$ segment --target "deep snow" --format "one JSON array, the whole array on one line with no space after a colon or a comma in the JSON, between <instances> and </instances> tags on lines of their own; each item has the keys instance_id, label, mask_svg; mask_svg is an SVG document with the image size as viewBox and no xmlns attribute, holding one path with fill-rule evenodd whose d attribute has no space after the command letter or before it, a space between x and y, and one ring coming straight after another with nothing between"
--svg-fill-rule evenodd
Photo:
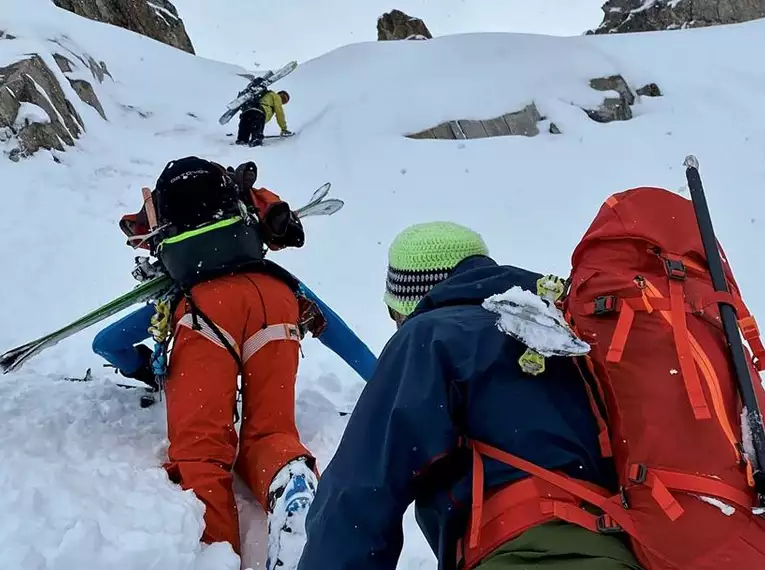
<instances>
[{"instance_id":1,"label":"deep snow","mask_svg":"<svg viewBox=\"0 0 765 570\"><path fill-rule=\"evenodd\" d=\"M691 151L699 157L715 224L752 311L765 314L759 286L765 276L758 247L763 240L765 117L759 99L765 87L758 55L765 49L765 22L699 30L627 36L561 38L506 34L475 34L440 38L427 42L367 43L345 47L306 63L280 84L294 95L286 113L295 137L254 151L230 146L234 123L221 128L216 120L244 82L237 67L198 58L120 29L84 20L54 7L46 0L4 0L2 28L20 38L0 41L0 66L27 52L40 51L53 70L51 39L106 62L114 79L95 87L110 121L105 122L66 88L88 131L56 164L47 151L16 164L0 158L3 206L0 210L2 277L0 281L1 351L62 325L132 287L132 255L116 225L119 216L140 206L140 187L152 184L166 161L193 153L232 165L253 158L260 164L261 182L298 206L327 179L347 206L334 217L306 220L307 244L302 250L279 253L277 258L319 294L378 352L394 329L382 304L387 245L399 230L412 223L446 218L479 229L497 259L547 273L567 274L570 252L607 195L635 185L657 185L684 192L682 160ZM160 467L166 445L162 407L140 410L136 394L112 386L113 376L89 350L96 327L49 350L17 373L0 378L3 431L0 437L0 566L16 570L84 568L202 570L234 563L225 548L203 551L198 546L202 511L196 499L169 484ZM362 385L351 370L315 341L307 341L299 377L298 419L302 435L326 466L346 423L335 411L350 409ZM402 136L453 118L487 118L522 107L532 100L565 134L469 141L415 141ZM637 102L632 122L595 124L576 106L600 102L602 95L587 87L590 78L619 72L635 87L657 81L666 96ZM434 568L436 563L409 516L401 569ZM256 510L246 503L243 529L252 566L263 539ZM96 381L74 384L59 379L82 374L93 366Z\"/></svg>"}]
</instances>

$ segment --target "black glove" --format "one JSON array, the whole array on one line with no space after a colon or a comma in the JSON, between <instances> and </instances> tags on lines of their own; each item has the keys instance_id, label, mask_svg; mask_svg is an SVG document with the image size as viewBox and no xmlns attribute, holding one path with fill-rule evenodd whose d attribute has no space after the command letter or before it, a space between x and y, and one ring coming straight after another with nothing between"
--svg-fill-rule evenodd
<instances>
[{"instance_id":1,"label":"black glove","mask_svg":"<svg viewBox=\"0 0 765 570\"><path fill-rule=\"evenodd\" d=\"M153 350L147 346L142 344L139 344L134 347L138 352L142 362L138 369L132 373L129 374L119 369L120 374L127 378L134 379L144 383L153 390L157 390L158 387L156 381L151 362L153 353Z\"/></svg>"},{"instance_id":2,"label":"black glove","mask_svg":"<svg viewBox=\"0 0 765 570\"><path fill-rule=\"evenodd\" d=\"M243 194L247 193L254 185L257 180L258 172L257 166L254 162L250 161L249 162L240 164L236 169L233 177L236 185L240 192Z\"/></svg>"},{"instance_id":3,"label":"black glove","mask_svg":"<svg viewBox=\"0 0 765 570\"><path fill-rule=\"evenodd\" d=\"M266 243L273 249L278 249L286 247L294 247L299 248L303 246L305 241L305 236L302 224L299 218L290 210L289 205L285 202L280 202L271 205L265 213L262 222Z\"/></svg>"}]
</instances>

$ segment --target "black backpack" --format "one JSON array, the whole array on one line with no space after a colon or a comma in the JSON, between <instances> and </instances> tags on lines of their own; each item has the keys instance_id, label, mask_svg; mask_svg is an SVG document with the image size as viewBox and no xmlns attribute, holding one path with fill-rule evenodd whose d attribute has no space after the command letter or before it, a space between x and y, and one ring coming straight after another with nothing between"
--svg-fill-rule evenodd
<instances>
[{"instance_id":1,"label":"black backpack","mask_svg":"<svg viewBox=\"0 0 765 570\"><path fill-rule=\"evenodd\" d=\"M258 220L250 215L242 194L230 173L220 165L192 156L170 162L159 177L152 195L157 228L152 249L174 282L186 290L198 282L259 265L264 261L265 247Z\"/></svg>"},{"instance_id":2,"label":"black backpack","mask_svg":"<svg viewBox=\"0 0 765 570\"><path fill-rule=\"evenodd\" d=\"M251 81L251 83L237 95L240 97L246 94L249 98L242 105L240 109L243 111L258 107L262 98L268 91L268 84L265 78L259 77Z\"/></svg>"}]
</instances>

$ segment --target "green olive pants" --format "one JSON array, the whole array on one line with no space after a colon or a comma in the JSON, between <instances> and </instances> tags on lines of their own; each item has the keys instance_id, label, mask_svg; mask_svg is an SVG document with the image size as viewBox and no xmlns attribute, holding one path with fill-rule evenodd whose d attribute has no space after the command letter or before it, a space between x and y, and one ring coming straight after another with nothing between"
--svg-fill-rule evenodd
<instances>
[{"instance_id":1,"label":"green olive pants","mask_svg":"<svg viewBox=\"0 0 765 570\"><path fill-rule=\"evenodd\" d=\"M531 529L497 549L477 566L477 570L642 570L627 546L619 536L595 533L573 524L555 521L540 525Z\"/></svg>"}]
</instances>

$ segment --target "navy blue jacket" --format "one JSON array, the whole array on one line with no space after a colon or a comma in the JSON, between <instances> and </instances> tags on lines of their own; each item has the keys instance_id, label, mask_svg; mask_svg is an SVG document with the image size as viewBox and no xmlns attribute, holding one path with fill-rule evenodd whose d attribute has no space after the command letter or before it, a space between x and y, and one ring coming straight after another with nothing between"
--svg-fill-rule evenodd
<instances>
[{"instance_id":1,"label":"navy blue jacket","mask_svg":"<svg viewBox=\"0 0 765 570\"><path fill-rule=\"evenodd\" d=\"M308 540L298 570L394 570L403 544L402 518L407 507L415 501L417 520L435 554L449 552L456 538L464 533L470 502L470 462L461 460L469 457L457 446L460 433L490 444L550 469L559 469L575 477L608 487L612 486L607 463L600 458L597 429L583 383L571 359L549 358L546 372L536 378L522 374L517 360L527 348L496 328L496 315L480 307L483 299L517 285L535 292L538 275L518 268L497 265L492 259L480 256L462 261L446 280L433 288L386 346L356 406L336 454L323 475L307 521ZM517 470L491 460L484 460L487 489L526 476Z\"/></svg>"}]
</instances>

